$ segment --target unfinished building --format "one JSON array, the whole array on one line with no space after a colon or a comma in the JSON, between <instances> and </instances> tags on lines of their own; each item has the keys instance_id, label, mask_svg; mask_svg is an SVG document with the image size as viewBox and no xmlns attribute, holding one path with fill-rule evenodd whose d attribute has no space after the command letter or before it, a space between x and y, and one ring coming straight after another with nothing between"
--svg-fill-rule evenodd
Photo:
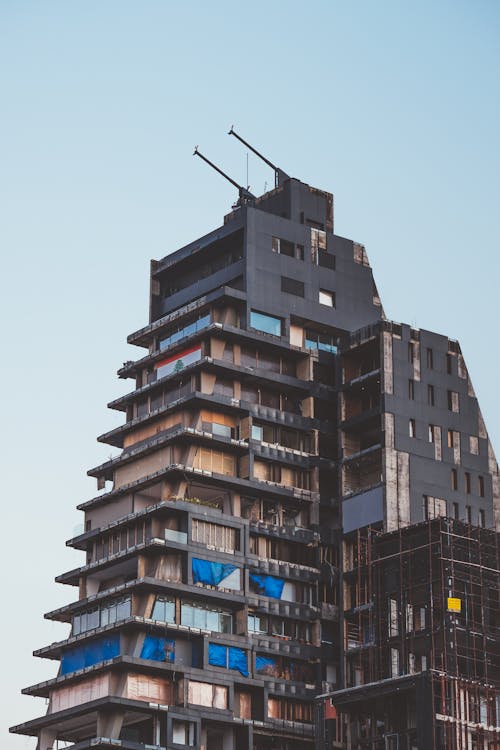
<instances>
[{"instance_id":1,"label":"unfinished building","mask_svg":"<svg viewBox=\"0 0 500 750\"><path fill-rule=\"evenodd\" d=\"M364 247L333 233L333 196L276 171L276 188L258 198L240 188L240 199L221 227L151 265L149 324L127 337L146 354L118 370L119 377L133 380L133 390L108 405L124 414L124 423L98 439L119 449L118 455L88 472L97 479L98 495L78 506L85 516L85 531L66 543L86 553L83 566L59 575L58 582L77 588L75 600L45 616L71 625L69 636L34 653L58 662L57 676L22 691L49 701L46 713L11 730L38 738L38 750L104 748L175 750L311 750L315 748L493 748L498 615L498 564L493 512L498 511L499 471L457 341L386 321ZM481 726L481 744L468 744L474 717ZM425 716L425 734L415 728Z\"/></svg>"}]
</instances>

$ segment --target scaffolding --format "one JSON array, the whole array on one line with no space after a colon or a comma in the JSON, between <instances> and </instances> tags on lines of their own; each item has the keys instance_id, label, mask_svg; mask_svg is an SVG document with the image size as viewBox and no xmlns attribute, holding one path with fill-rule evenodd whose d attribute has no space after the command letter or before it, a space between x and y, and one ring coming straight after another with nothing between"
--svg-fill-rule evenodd
<instances>
[{"instance_id":1,"label":"scaffolding","mask_svg":"<svg viewBox=\"0 0 500 750\"><path fill-rule=\"evenodd\" d=\"M323 722L326 743L321 748L346 747L350 750L500 750L500 704L498 692L500 673L499 644L498 636L500 623L498 533L449 518L435 518L388 533L368 527L354 532L344 538L344 688L325 699L325 708L318 712L318 721Z\"/></svg>"}]
</instances>

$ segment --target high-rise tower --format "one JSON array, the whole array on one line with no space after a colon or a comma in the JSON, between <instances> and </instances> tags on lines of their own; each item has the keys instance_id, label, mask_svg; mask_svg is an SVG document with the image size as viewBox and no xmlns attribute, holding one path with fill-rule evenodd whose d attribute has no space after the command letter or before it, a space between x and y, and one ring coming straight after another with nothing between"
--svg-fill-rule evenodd
<instances>
[{"instance_id":1,"label":"high-rise tower","mask_svg":"<svg viewBox=\"0 0 500 750\"><path fill-rule=\"evenodd\" d=\"M437 669L460 676L447 633L447 660L437 663L442 641L431 637L412 651L405 639L409 628L431 629L435 612L419 596L400 602L407 575L433 578L432 560L425 571L403 554L405 539L451 533L449 524L463 527L462 536L483 535L488 552L488 591L498 574L498 556L492 559L494 507L498 508L498 469L457 341L386 321L364 247L333 233L333 196L277 172L277 188L257 199L246 193L221 227L151 265L150 324L128 336L129 343L146 349L143 357L125 364L118 374L135 382L134 390L108 405L124 413L124 424L98 438L122 450L119 456L89 471L97 479L99 494L78 506L85 513L85 532L67 543L87 554L84 566L60 575L57 581L79 588L75 601L46 615L72 625L68 639L39 650L36 655L60 661L57 677L23 691L49 700L47 714L12 729L38 738L38 750L54 749L59 738L76 750L114 747L222 750L312 750L316 741L323 747L433 747L410 731L398 746L383 744L395 734L388 722L382 733L372 705L370 730L357 740L352 726L360 724L356 689L383 679L385 683ZM456 559L438 547L443 598L467 601L469 580L457 591L442 561ZM482 637L473 648L489 653L496 609L492 595ZM387 589L389 559L401 559L405 572ZM481 676L478 666L474 677L492 682L493 668ZM385 638L387 611L395 640ZM374 548L375 567L362 551Z\"/></svg>"}]
</instances>

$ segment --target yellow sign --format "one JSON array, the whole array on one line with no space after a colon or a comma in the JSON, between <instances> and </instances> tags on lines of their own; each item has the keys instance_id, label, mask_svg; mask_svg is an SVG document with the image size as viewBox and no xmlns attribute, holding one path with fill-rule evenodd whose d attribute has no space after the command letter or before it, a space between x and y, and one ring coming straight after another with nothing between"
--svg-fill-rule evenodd
<instances>
[{"instance_id":1,"label":"yellow sign","mask_svg":"<svg viewBox=\"0 0 500 750\"><path fill-rule=\"evenodd\" d=\"M461 600L462 599L449 597L447 600L447 607L448 611L459 612L461 612Z\"/></svg>"}]
</instances>

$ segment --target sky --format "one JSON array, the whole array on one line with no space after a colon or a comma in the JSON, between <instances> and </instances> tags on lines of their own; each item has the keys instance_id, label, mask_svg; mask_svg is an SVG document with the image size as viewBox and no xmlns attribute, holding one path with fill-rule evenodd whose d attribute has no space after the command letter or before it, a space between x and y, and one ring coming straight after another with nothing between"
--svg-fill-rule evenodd
<instances>
[{"instance_id":1,"label":"sky","mask_svg":"<svg viewBox=\"0 0 500 750\"><path fill-rule=\"evenodd\" d=\"M289 174L335 195L335 232L365 244L388 318L459 338L493 443L500 451L500 412L497 383L500 361L498 340L500 119L500 4L495 0L331 1L255 0L251 3L105 0L0 0L0 302L5 344L1 376L2 546L2 615L1 746L6 750L34 749L34 740L7 735L7 727L45 713L45 700L19 695L22 687L56 676L57 663L32 658L31 651L67 636L67 627L43 619L43 613L77 598L77 591L53 582L55 575L84 563L81 554L64 546L83 519L74 506L96 494L95 481L86 476L87 469L106 460L114 449L96 442L96 436L119 424L123 415L106 410L107 402L133 388L131 381L117 380L116 369L142 352L126 344L126 335L148 323L149 263L220 225L236 196L233 187L191 154L195 144L240 183L247 183L246 150L226 134L231 125ZM261 194L273 184L273 172L250 155L247 177L253 193Z\"/></svg>"}]
</instances>

